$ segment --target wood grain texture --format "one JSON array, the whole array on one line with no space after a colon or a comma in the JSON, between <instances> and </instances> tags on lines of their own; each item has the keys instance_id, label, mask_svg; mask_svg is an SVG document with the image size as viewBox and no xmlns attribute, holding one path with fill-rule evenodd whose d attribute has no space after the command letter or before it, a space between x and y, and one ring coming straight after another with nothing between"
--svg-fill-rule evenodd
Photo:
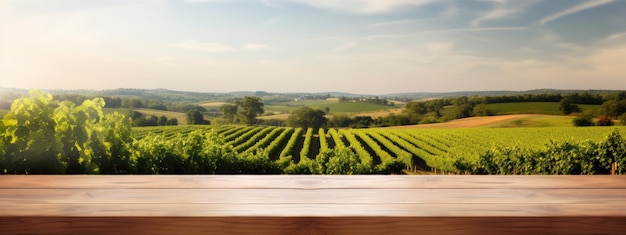
<instances>
[{"instance_id":1,"label":"wood grain texture","mask_svg":"<svg viewBox=\"0 0 626 235\"><path fill-rule=\"evenodd\" d=\"M548 217L474 217L470 218L464 217L26 217L0 217L0 234L283 234L287 235L346 234L418 234L441 235L474 234L564 234L572 235L579 234L624 234L624 224L626 224L626 217L584 217L570 218Z\"/></svg>"},{"instance_id":2,"label":"wood grain texture","mask_svg":"<svg viewBox=\"0 0 626 235\"><path fill-rule=\"evenodd\" d=\"M418 234L626 234L626 177L622 176L249 176L203 176L189 175L143 176L41 175L29 176L1 175L0 180L0 234L280 234Z\"/></svg>"},{"instance_id":3,"label":"wood grain texture","mask_svg":"<svg viewBox=\"0 0 626 235\"><path fill-rule=\"evenodd\" d=\"M280 175L132 175L85 175L78 177L74 175L30 175L26 177L19 175L0 175L0 189L7 188L38 188L42 189L49 188L57 189L64 188L98 188L105 189L116 188L120 189L131 188L153 188L158 189L171 188L198 189L202 188L215 189L241 188L250 189L338 189L342 188L353 189L387 189L452 188L458 189L469 188L473 189L480 188L512 189L529 188L535 189L539 188L558 189L576 188L597 189L626 189L626 176L596 175L591 176L577 175L570 176L556 175L535 176L521 175L504 175L500 176L480 175L423 175L399 176L360 175L356 176L344 175L340 176L324 175L320 176Z\"/></svg>"}]
</instances>

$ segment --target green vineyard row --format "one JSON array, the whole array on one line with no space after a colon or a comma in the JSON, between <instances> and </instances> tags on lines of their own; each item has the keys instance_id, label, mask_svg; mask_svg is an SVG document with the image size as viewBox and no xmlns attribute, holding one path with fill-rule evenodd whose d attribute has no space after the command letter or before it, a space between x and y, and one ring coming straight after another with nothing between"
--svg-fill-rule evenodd
<instances>
[{"instance_id":1,"label":"green vineyard row","mask_svg":"<svg viewBox=\"0 0 626 235\"><path fill-rule=\"evenodd\" d=\"M454 163L461 159L476 163L482 154L490 150L516 148L532 150L544 149L548 144L564 142L579 143L586 141L601 141L616 129L622 133L626 133L626 127L587 127L521 128L478 128L456 129L310 129L282 127L252 127L228 125L224 126L174 126L133 128L133 135L136 140L151 135L161 135L167 138L175 136L184 136L193 131L216 132L224 142L230 145L239 153L252 152L258 150L266 150L271 160L292 160L296 163L308 159L315 159L317 153L337 147L350 147L364 165L377 165L389 163L395 160L410 166L425 169L436 169L453 172L458 170Z\"/></svg>"}]
</instances>

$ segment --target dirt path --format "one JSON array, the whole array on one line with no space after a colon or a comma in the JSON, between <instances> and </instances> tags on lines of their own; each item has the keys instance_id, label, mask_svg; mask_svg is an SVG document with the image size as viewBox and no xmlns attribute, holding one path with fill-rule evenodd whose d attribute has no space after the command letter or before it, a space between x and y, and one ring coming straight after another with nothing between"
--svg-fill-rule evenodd
<instances>
[{"instance_id":1,"label":"dirt path","mask_svg":"<svg viewBox=\"0 0 626 235\"><path fill-rule=\"evenodd\" d=\"M484 126L515 119L534 117L540 117L546 115L530 114L517 114L513 115L503 115L497 116L477 117L473 117L461 119L454 120L449 122L442 123L426 124L412 125L402 126L384 127L390 129L402 129L425 128L467 128Z\"/></svg>"}]
</instances>

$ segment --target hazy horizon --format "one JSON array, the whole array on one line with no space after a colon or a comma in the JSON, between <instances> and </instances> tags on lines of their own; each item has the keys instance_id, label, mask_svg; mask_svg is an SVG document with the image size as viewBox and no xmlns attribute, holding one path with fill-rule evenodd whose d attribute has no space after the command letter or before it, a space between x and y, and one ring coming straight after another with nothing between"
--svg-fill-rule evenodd
<instances>
[{"instance_id":1,"label":"hazy horizon","mask_svg":"<svg viewBox=\"0 0 626 235\"><path fill-rule=\"evenodd\" d=\"M122 88L157 89L203 92L261 91L274 92L346 92L356 94L386 94L390 93L552 89L626 89L626 69L623 62L626 52L626 0L574 0L570 1L540 0L517 1L513 0L183 0L121 0L99 1L64 0L4 0L0 4L0 87L19 88L100 90Z\"/></svg>"}]
</instances>

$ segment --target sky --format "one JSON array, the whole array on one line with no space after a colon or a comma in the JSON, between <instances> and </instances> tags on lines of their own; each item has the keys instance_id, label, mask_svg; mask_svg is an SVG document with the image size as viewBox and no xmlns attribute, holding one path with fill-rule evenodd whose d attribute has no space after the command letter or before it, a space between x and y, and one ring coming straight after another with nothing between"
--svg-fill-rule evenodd
<instances>
[{"instance_id":1,"label":"sky","mask_svg":"<svg viewBox=\"0 0 626 235\"><path fill-rule=\"evenodd\" d=\"M555 89L626 89L626 1L622 0L1 0L0 8L0 87L11 88L68 89L162 88L175 90L209 92L252 91L283 92L322 92L335 91L365 94L385 94L403 92L442 92L451 91Z\"/></svg>"}]
</instances>

